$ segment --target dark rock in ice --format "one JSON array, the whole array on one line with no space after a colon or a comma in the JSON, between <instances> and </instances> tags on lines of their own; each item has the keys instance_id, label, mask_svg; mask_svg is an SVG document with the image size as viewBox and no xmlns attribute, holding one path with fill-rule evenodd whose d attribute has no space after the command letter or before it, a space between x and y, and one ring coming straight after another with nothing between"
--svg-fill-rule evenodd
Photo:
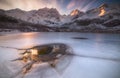
<instances>
[{"instance_id":1,"label":"dark rock in ice","mask_svg":"<svg viewBox=\"0 0 120 78\"><path fill-rule=\"evenodd\" d=\"M71 37L74 39L80 39L85 40L89 38L81 37Z\"/></svg>"}]
</instances>

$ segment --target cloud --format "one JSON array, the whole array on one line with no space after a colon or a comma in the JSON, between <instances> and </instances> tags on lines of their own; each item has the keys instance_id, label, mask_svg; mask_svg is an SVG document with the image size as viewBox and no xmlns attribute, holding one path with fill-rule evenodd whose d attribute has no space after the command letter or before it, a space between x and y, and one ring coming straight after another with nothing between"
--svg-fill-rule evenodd
<instances>
[{"instance_id":1,"label":"cloud","mask_svg":"<svg viewBox=\"0 0 120 78\"><path fill-rule=\"evenodd\" d=\"M30 10L34 10L32 9L37 10L38 10L38 9L46 7L51 8L55 8L61 11L61 7L62 6L58 5L58 0L0 0L0 8L3 9L9 10L10 9L19 8L23 10L29 11Z\"/></svg>"},{"instance_id":2,"label":"cloud","mask_svg":"<svg viewBox=\"0 0 120 78\"><path fill-rule=\"evenodd\" d=\"M86 11L91 8L91 6L98 0L92 0L92 1L88 3L90 4L88 4L81 9L82 11Z\"/></svg>"},{"instance_id":3,"label":"cloud","mask_svg":"<svg viewBox=\"0 0 120 78\"><path fill-rule=\"evenodd\" d=\"M80 9L83 5L85 1L86 0L71 0L67 6L68 11L70 9L71 9L75 8Z\"/></svg>"},{"instance_id":4,"label":"cloud","mask_svg":"<svg viewBox=\"0 0 120 78\"><path fill-rule=\"evenodd\" d=\"M72 0L67 6L67 9L70 9L74 7L76 3Z\"/></svg>"},{"instance_id":5,"label":"cloud","mask_svg":"<svg viewBox=\"0 0 120 78\"><path fill-rule=\"evenodd\" d=\"M98 0L71 0L67 6L67 10L69 10L69 11L74 9L78 9L82 11L86 11L91 8L91 6Z\"/></svg>"}]
</instances>

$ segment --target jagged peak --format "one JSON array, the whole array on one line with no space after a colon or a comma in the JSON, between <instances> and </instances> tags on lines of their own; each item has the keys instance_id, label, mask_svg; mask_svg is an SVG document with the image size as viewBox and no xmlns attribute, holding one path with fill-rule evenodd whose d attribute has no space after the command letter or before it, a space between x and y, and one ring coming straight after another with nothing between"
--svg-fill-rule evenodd
<instances>
[{"instance_id":1,"label":"jagged peak","mask_svg":"<svg viewBox=\"0 0 120 78\"><path fill-rule=\"evenodd\" d=\"M83 15L83 12L78 9L73 10L70 14L70 16L75 16L80 14L81 12Z\"/></svg>"},{"instance_id":2,"label":"jagged peak","mask_svg":"<svg viewBox=\"0 0 120 78\"><path fill-rule=\"evenodd\" d=\"M55 13L59 15L60 15L60 14L56 8L49 8L45 7L45 8L38 9L37 12L46 12L51 13Z\"/></svg>"},{"instance_id":3,"label":"jagged peak","mask_svg":"<svg viewBox=\"0 0 120 78\"><path fill-rule=\"evenodd\" d=\"M11 9L7 11L15 11L13 10L18 11L22 11L22 10L18 8L13 8L15 9Z\"/></svg>"},{"instance_id":4,"label":"jagged peak","mask_svg":"<svg viewBox=\"0 0 120 78\"><path fill-rule=\"evenodd\" d=\"M46 7L38 9L38 11L45 10L47 11L52 10L57 11L57 9L55 8L51 8Z\"/></svg>"},{"instance_id":5,"label":"jagged peak","mask_svg":"<svg viewBox=\"0 0 120 78\"><path fill-rule=\"evenodd\" d=\"M23 12L21 13L26 12L28 11L25 11L19 8L14 8L16 9L5 10L8 12Z\"/></svg>"}]
</instances>

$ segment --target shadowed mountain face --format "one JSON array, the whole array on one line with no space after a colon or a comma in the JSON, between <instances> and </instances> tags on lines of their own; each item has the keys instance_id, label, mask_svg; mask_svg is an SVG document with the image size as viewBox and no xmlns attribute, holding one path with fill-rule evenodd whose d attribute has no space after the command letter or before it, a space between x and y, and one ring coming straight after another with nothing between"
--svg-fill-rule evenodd
<instances>
[{"instance_id":1,"label":"shadowed mountain face","mask_svg":"<svg viewBox=\"0 0 120 78\"><path fill-rule=\"evenodd\" d=\"M24 11L19 9L7 10L8 11L0 10L0 26L1 30L0 31L2 31L2 29L7 30L11 29L15 29L21 31L71 31L88 32L120 32L120 5L118 4L113 4L107 5L109 4L104 4L99 7L88 11L84 13L85 12L82 12L77 9L73 10L70 14L65 16L66 15L60 15L60 13L54 8L48 9L50 8L45 8L37 10L28 11Z\"/></svg>"},{"instance_id":2,"label":"shadowed mountain face","mask_svg":"<svg viewBox=\"0 0 120 78\"><path fill-rule=\"evenodd\" d=\"M60 22L60 15L58 11L54 8L48 9L50 8L43 8L43 9L28 11L24 11L19 9L15 9L9 10L5 12L6 15L11 16L15 18L23 20L29 22L37 24L42 24L47 25L51 24L52 25L56 25L56 23Z\"/></svg>"},{"instance_id":3,"label":"shadowed mountain face","mask_svg":"<svg viewBox=\"0 0 120 78\"><path fill-rule=\"evenodd\" d=\"M49 27L44 25L31 23L29 22L24 21L20 19L17 19L13 17L9 16L4 13L5 12L1 10L0 15L0 31L17 31L15 30L20 31L24 31L22 32L27 31L48 31L53 30Z\"/></svg>"}]
</instances>

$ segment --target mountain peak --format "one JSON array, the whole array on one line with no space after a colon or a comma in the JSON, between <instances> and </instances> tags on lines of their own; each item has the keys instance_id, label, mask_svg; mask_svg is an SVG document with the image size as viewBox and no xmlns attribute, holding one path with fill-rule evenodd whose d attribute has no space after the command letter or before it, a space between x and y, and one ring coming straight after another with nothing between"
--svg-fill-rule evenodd
<instances>
[{"instance_id":1,"label":"mountain peak","mask_svg":"<svg viewBox=\"0 0 120 78\"><path fill-rule=\"evenodd\" d=\"M99 6L101 7L98 8L107 8L108 6L108 4L105 4L105 3Z\"/></svg>"},{"instance_id":2,"label":"mountain peak","mask_svg":"<svg viewBox=\"0 0 120 78\"><path fill-rule=\"evenodd\" d=\"M60 15L57 9L55 8L50 8L44 7L46 8L39 9L37 12L45 14L52 14L55 15L53 14Z\"/></svg>"},{"instance_id":3,"label":"mountain peak","mask_svg":"<svg viewBox=\"0 0 120 78\"><path fill-rule=\"evenodd\" d=\"M72 16L74 16L79 15L80 11L77 9L73 10L70 14Z\"/></svg>"},{"instance_id":4,"label":"mountain peak","mask_svg":"<svg viewBox=\"0 0 120 78\"><path fill-rule=\"evenodd\" d=\"M101 16L105 15L106 11L106 8L109 6L106 4L102 4L99 8L100 11L99 16Z\"/></svg>"}]
</instances>

